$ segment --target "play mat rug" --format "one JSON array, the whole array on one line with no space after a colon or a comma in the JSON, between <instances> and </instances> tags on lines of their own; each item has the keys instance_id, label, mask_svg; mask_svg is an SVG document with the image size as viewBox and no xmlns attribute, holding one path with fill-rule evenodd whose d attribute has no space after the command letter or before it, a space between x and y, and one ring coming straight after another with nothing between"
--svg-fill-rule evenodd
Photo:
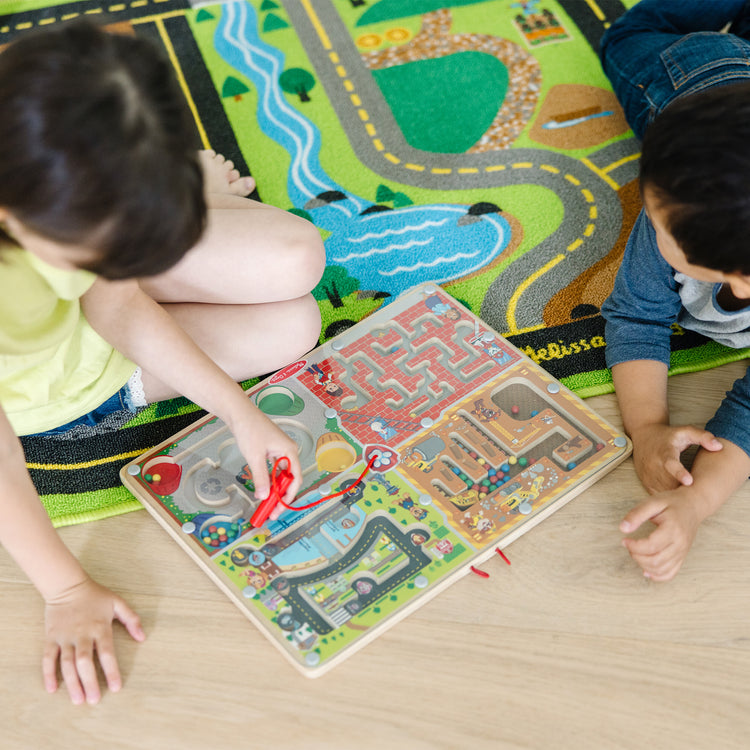
<instances>
[{"instance_id":1,"label":"play mat rug","mask_svg":"<svg viewBox=\"0 0 750 750\"><path fill-rule=\"evenodd\" d=\"M5 0L0 5L0 47L26 32L85 15L157 42L169 56L195 118L198 139L255 176L261 200L302 215L318 227L326 245L328 265L316 292L323 318L323 341L331 338L419 283L436 282L574 392L584 397L613 390L604 361L604 325L598 310L609 292L631 226L640 207L637 183L639 144L630 131L595 55L602 33L634 0L240 0L215 4L185 0L89 0L53 3L43 0ZM76 435L67 440L24 440L31 473L56 524L72 523L140 507L118 483L119 466L196 419L195 407L180 400L155 405L103 435ZM673 337L673 373L705 368L745 356L678 329Z\"/></svg>"}]
</instances>

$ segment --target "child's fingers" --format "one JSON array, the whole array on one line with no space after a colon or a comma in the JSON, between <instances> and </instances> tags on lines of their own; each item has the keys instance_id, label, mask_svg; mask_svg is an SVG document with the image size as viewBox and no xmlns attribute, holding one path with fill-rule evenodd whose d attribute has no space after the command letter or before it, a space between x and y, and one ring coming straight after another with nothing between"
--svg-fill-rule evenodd
<instances>
[{"instance_id":1,"label":"child's fingers","mask_svg":"<svg viewBox=\"0 0 750 750\"><path fill-rule=\"evenodd\" d=\"M60 667L62 678L71 700L74 704L78 705L84 702L85 694L79 679L76 663L75 649L72 644L61 647L60 658Z\"/></svg>"},{"instance_id":2,"label":"child's fingers","mask_svg":"<svg viewBox=\"0 0 750 750\"><path fill-rule=\"evenodd\" d=\"M672 551L669 544L664 547L660 547L654 552L650 551L655 548L644 545L636 545L634 540L627 539L622 542L628 550L632 558L643 571L645 577L651 580L660 580L671 568ZM649 540L636 540L640 542L645 542Z\"/></svg>"},{"instance_id":3,"label":"child's fingers","mask_svg":"<svg viewBox=\"0 0 750 750\"><path fill-rule=\"evenodd\" d=\"M42 661L42 670L45 689L49 693L54 693L57 689L58 685L57 678L57 666L60 653L60 647L56 642L50 641L45 646Z\"/></svg>"},{"instance_id":4,"label":"child's fingers","mask_svg":"<svg viewBox=\"0 0 750 750\"><path fill-rule=\"evenodd\" d=\"M673 579L681 568L682 560L673 562L662 570L658 572L644 572L644 575L651 580L655 582L666 582Z\"/></svg>"},{"instance_id":5,"label":"child's fingers","mask_svg":"<svg viewBox=\"0 0 750 750\"><path fill-rule=\"evenodd\" d=\"M115 654L112 634L111 630L107 631L97 640L96 649L97 654L108 688L113 692L119 691L122 685L121 675Z\"/></svg>"},{"instance_id":6,"label":"child's fingers","mask_svg":"<svg viewBox=\"0 0 750 750\"><path fill-rule=\"evenodd\" d=\"M666 460L664 465L667 472L672 477L680 484L684 486L690 486L693 482L693 478L691 474L678 458L671 458Z\"/></svg>"},{"instance_id":7,"label":"child's fingers","mask_svg":"<svg viewBox=\"0 0 750 750\"><path fill-rule=\"evenodd\" d=\"M676 546L671 544L658 553L653 555L642 555L636 554L632 555L635 562L641 567L644 572L644 576L651 580L659 582L669 580L675 576L681 566L684 557L680 555Z\"/></svg>"},{"instance_id":8,"label":"child's fingers","mask_svg":"<svg viewBox=\"0 0 750 750\"><path fill-rule=\"evenodd\" d=\"M706 450L714 452L721 450L723 446L720 440L715 437L712 433L706 430L701 430L697 436L695 442Z\"/></svg>"},{"instance_id":9,"label":"child's fingers","mask_svg":"<svg viewBox=\"0 0 750 750\"><path fill-rule=\"evenodd\" d=\"M638 557L644 561L657 562L657 556L662 554L671 546L671 540L667 532L662 528L656 528L649 536L639 539L633 539L627 538L623 540L623 543L633 557Z\"/></svg>"},{"instance_id":10,"label":"child's fingers","mask_svg":"<svg viewBox=\"0 0 750 750\"><path fill-rule=\"evenodd\" d=\"M145 640L145 634L139 617L135 611L123 600L118 597L115 601L114 610L114 615L116 619L122 623L131 637L135 640L140 642Z\"/></svg>"},{"instance_id":11,"label":"child's fingers","mask_svg":"<svg viewBox=\"0 0 750 750\"><path fill-rule=\"evenodd\" d=\"M85 699L87 703L94 705L98 703L101 697L101 693L94 661L94 646L93 641L86 640L76 644L75 664L78 680L78 684L82 687Z\"/></svg>"},{"instance_id":12,"label":"child's fingers","mask_svg":"<svg viewBox=\"0 0 750 750\"><path fill-rule=\"evenodd\" d=\"M647 499L639 505L632 509L624 518L620 524L620 531L627 534L635 531L645 522L652 519L661 512L665 507L664 502L656 499Z\"/></svg>"},{"instance_id":13,"label":"child's fingers","mask_svg":"<svg viewBox=\"0 0 750 750\"><path fill-rule=\"evenodd\" d=\"M698 445L710 451L714 451L721 450L722 446L721 442L709 431L690 425L685 425L675 429L675 445L681 452L692 445Z\"/></svg>"},{"instance_id":14,"label":"child's fingers","mask_svg":"<svg viewBox=\"0 0 750 750\"><path fill-rule=\"evenodd\" d=\"M257 499L264 500L268 497L270 489L270 476L266 465L265 458L260 459L248 460L248 466L252 475L254 487L254 493Z\"/></svg>"},{"instance_id":15,"label":"child's fingers","mask_svg":"<svg viewBox=\"0 0 750 750\"><path fill-rule=\"evenodd\" d=\"M293 476L293 480L286 492L283 499L288 503L292 502L296 496L298 490L301 485L302 477L302 471L300 462L296 452L292 452L292 455L288 456L290 465L289 469Z\"/></svg>"}]
</instances>

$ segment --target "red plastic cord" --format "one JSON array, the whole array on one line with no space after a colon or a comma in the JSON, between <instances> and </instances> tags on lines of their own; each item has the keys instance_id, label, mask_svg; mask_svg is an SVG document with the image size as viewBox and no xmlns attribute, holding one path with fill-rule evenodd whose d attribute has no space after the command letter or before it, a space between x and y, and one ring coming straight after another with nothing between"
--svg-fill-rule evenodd
<instances>
[{"instance_id":1,"label":"red plastic cord","mask_svg":"<svg viewBox=\"0 0 750 750\"><path fill-rule=\"evenodd\" d=\"M287 503L282 499L279 500L280 504L290 510L299 512L310 509L324 502L349 492L359 484L361 483L377 458L377 455L373 455L365 468L358 478L351 486L321 498L313 502L303 506L293 506ZM276 474L277 464L284 459L288 462L288 458L280 457L274 464L271 474L272 489L276 480Z\"/></svg>"}]
</instances>

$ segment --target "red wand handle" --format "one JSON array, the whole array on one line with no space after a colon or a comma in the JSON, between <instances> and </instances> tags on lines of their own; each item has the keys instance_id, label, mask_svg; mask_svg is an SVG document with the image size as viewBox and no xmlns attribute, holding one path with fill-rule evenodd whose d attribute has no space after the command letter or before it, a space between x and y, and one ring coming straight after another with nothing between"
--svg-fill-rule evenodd
<instances>
[{"instance_id":1,"label":"red wand handle","mask_svg":"<svg viewBox=\"0 0 750 750\"><path fill-rule=\"evenodd\" d=\"M273 469L271 477L271 487L268 497L259 504L250 520L250 526L256 528L263 526L279 502L280 502L294 477L288 467L290 461L285 457L278 459ZM279 467L278 465L284 459L287 463L287 467Z\"/></svg>"}]
</instances>

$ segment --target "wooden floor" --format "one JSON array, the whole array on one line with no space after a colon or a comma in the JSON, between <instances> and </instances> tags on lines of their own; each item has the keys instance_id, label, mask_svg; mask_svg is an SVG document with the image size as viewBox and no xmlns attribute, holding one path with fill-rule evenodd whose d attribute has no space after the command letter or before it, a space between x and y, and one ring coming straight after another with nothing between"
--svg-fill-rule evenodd
<instances>
[{"instance_id":1,"label":"wooden floor","mask_svg":"<svg viewBox=\"0 0 750 750\"><path fill-rule=\"evenodd\" d=\"M397 750L481 749L600 750L623 748L731 750L750 746L750 483L701 529L688 561L675 581L668 584L647 583L620 545L619 519L643 494L630 461L507 548L510 567L498 559L484 566L491 578L467 577L317 681L300 677L144 511L60 531L65 540L98 579L124 595L141 614L149 639L138 646L118 626L116 638L126 685L118 695L106 694L98 707L72 707L63 689L52 697L43 692L40 674L42 606L35 592L0 549L0 594L4 611L0 624L0 746L1 750L224 748L319 750L390 748ZM704 423L746 363L735 364L670 380L674 420ZM620 424L613 395L588 401L606 417Z\"/></svg>"}]
</instances>

